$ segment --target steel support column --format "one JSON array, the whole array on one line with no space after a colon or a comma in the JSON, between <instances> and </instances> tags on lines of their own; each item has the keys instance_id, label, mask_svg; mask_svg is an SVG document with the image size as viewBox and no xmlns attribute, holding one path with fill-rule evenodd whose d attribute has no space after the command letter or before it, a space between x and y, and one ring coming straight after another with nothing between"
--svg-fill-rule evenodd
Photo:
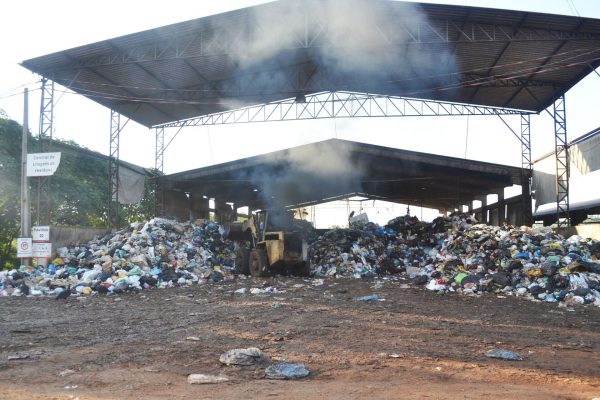
<instances>
[{"instance_id":1,"label":"steel support column","mask_svg":"<svg viewBox=\"0 0 600 400\"><path fill-rule=\"evenodd\" d=\"M155 163L156 175L154 178L154 216L160 216L164 214L164 200L163 191L161 186L160 175L162 175L164 167L164 154L165 148L164 141L165 127L157 127L155 130L156 134L155 149Z\"/></svg>"},{"instance_id":2,"label":"steel support column","mask_svg":"<svg viewBox=\"0 0 600 400\"><path fill-rule=\"evenodd\" d=\"M118 197L119 179L119 145L120 133L122 128L120 114L113 110L111 110L110 129L110 138L109 167L108 176L109 190L108 207L107 224L109 228L118 227L119 207Z\"/></svg>"},{"instance_id":3,"label":"steel support column","mask_svg":"<svg viewBox=\"0 0 600 400\"><path fill-rule=\"evenodd\" d=\"M164 141L165 127L158 127L154 130L156 131L155 150L155 169L162 173L164 164L164 152L165 148L164 145Z\"/></svg>"},{"instance_id":4,"label":"steel support column","mask_svg":"<svg viewBox=\"0 0 600 400\"><path fill-rule=\"evenodd\" d=\"M54 93L54 82L44 77L41 82L41 97L39 127L39 152L50 152L52 147L53 131ZM37 178L37 203L36 224L41 225L49 225L52 220L52 203L51 180L51 176L43 176Z\"/></svg>"},{"instance_id":5,"label":"steel support column","mask_svg":"<svg viewBox=\"0 0 600 400\"><path fill-rule=\"evenodd\" d=\"M557 226L562 227L570 226L569 193L569 178L570 174L569 157L569 152L567 138L566 113L565 96L563 95L554 101L553 111L555 139L556 175L556 182Z\"/></svg>"},{"instance_id":6,"label":"steel support column","mask_svg":"<svg viewBox=\"0 0 600 400\"><path fill-rule=\"evenodd\" d=\"M521 174L522 197L522 217L521 224L530 226L533 223L531 198L532 178L532 169L533 167L531 155L530 120L530 114L521 114L521 136L522 168L523 170Z\"/></svg>"}]
</instances>

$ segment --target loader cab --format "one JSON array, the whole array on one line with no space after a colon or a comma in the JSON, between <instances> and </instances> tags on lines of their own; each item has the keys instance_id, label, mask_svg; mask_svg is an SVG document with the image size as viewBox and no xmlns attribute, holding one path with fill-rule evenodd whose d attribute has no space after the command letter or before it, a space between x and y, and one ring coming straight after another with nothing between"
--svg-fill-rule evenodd
<instances>
[{"instance_id":1,"label":"loader cab","mask_svg":"<svg viewBox=\"0 0 600 400\"><path fill-rule=\"evenodd\" d=\"M308 275L310 268L308 261L308 243L301 233L293 229L293 214L286 210L277 212L262 210L254 213L247 222L247 229L252 231L252 240L249 247L239 246L236 255L236 268L253 276L265 276L275 273L293 273L301 275Z\"/></svg>"}]
</instances>

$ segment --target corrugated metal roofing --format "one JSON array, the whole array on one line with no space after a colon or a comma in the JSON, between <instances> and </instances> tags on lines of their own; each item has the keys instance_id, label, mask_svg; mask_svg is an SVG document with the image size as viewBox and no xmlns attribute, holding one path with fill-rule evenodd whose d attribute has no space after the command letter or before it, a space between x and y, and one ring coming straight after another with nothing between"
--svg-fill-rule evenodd
<instances>
[{"instance_id":1,"label":"corrugated metal roofing","mask_svg":"<svg viewBox=\"0 0 600 400\"><path fill-rule=\"evenodd\" d=\"M600 65L600 20L549 14L459 6L424 4L384 0L354 0L339 8L340 0L281 0L276 2L183 22L90 44L24 61L23 66L123 114L145 126L149 126L228 110L232 98L240 106L266 103L306 94L328 91L354 91L519 109L539 112Z\"/></svg>"}]
</instances>

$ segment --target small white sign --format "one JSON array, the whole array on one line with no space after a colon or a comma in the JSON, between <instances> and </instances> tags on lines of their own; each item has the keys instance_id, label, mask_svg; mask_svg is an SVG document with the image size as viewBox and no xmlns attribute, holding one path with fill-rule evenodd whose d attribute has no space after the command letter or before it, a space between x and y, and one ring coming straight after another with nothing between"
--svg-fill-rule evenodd
<instances>
[{"instance_id":1,"label":"small white sign","mask_svg":"<svg viewBox=\"0 0 600 400\"><path fill-rule=\"evenodd\" d=\"M31 257L33 256L33 252L32 239L30 238L17 238L17 258L26 258Z\"/></svg>"},{"instance_id":2,"label":"small white sign","mask_svg":"<svg viewBox=\"0 0 600 400\"><path fill-rule=\"evenodd\" d=\"M61 152L54 152L50 153L32 153L27 155L27 177L45 176L49 176L53 175L56 171L60 163L61 156Z\"/></svg>"},{"instance_id":3,"label":"small white sign","mask_svg":"<svg viewBox=\"0 0 600 400\"><path fill-rule=\"evenodd\" d=\"M33 251L33 257L38 258L50 258L51 256L52 249L52 245L53 244L45 242L47 243L32 243Z\"/></svg>"},{"instance_id":4,"label":"small white sign","mask_svg":"<svg viewBox=\"0 0 600 400\"><path fill-rule=\"evenodd\" d=\"M32 229L32 236L33 242L48 242L50 239L50 226L33 226Z\"/></svg>"}]
</instances>

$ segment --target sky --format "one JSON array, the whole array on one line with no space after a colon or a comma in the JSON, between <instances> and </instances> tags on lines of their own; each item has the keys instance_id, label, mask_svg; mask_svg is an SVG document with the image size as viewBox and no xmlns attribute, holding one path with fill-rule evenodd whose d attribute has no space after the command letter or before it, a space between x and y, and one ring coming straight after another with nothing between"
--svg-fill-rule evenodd
<instances>
[{"instance_id":1,"label":"sky","mask_svg":"<svg viewBox=\"0 0 600 400\"><path fill-rule=\"evenodd\" d=\"M331 138L338 138L411 150L517 166L521 164L520 143L497 117L470 117L345 119L264 123L190 128L183 129L165 152L165 173L173 173ZM22 0L5 2L0 7L1 18L0 29L4 52L0 60L0 107L9 117L23 123L23 87L30 89L30 108L29 125L32 132L38 132L39 108L39 77L19 65L23 60L131 33L266 2L246 0L193 1L174 0L166 1L143 0L87 2L71 0ZM107 154L109 149L110 111L80 95L68 93L63 95L61 87L57 86L54 127L54 137L74 141L90 149ZM574 139L600 126L597 95L600 91L600 75L591 74L568 92L566 97L568 138ZM596 0L450 0L425 1L424 2L486 7L499 7L518 10L580 16L600 19L600 1ZM144 167L154 167L155 141L154 132L131 121L121 133L120 158ZM534 159L554 150L553 122L546 112L531 118L532 150ZM509 123L518 131L519 117L508 117ZM169 142L175 131L167 130L165 142Z\"/></svg>"}]
</instances>

